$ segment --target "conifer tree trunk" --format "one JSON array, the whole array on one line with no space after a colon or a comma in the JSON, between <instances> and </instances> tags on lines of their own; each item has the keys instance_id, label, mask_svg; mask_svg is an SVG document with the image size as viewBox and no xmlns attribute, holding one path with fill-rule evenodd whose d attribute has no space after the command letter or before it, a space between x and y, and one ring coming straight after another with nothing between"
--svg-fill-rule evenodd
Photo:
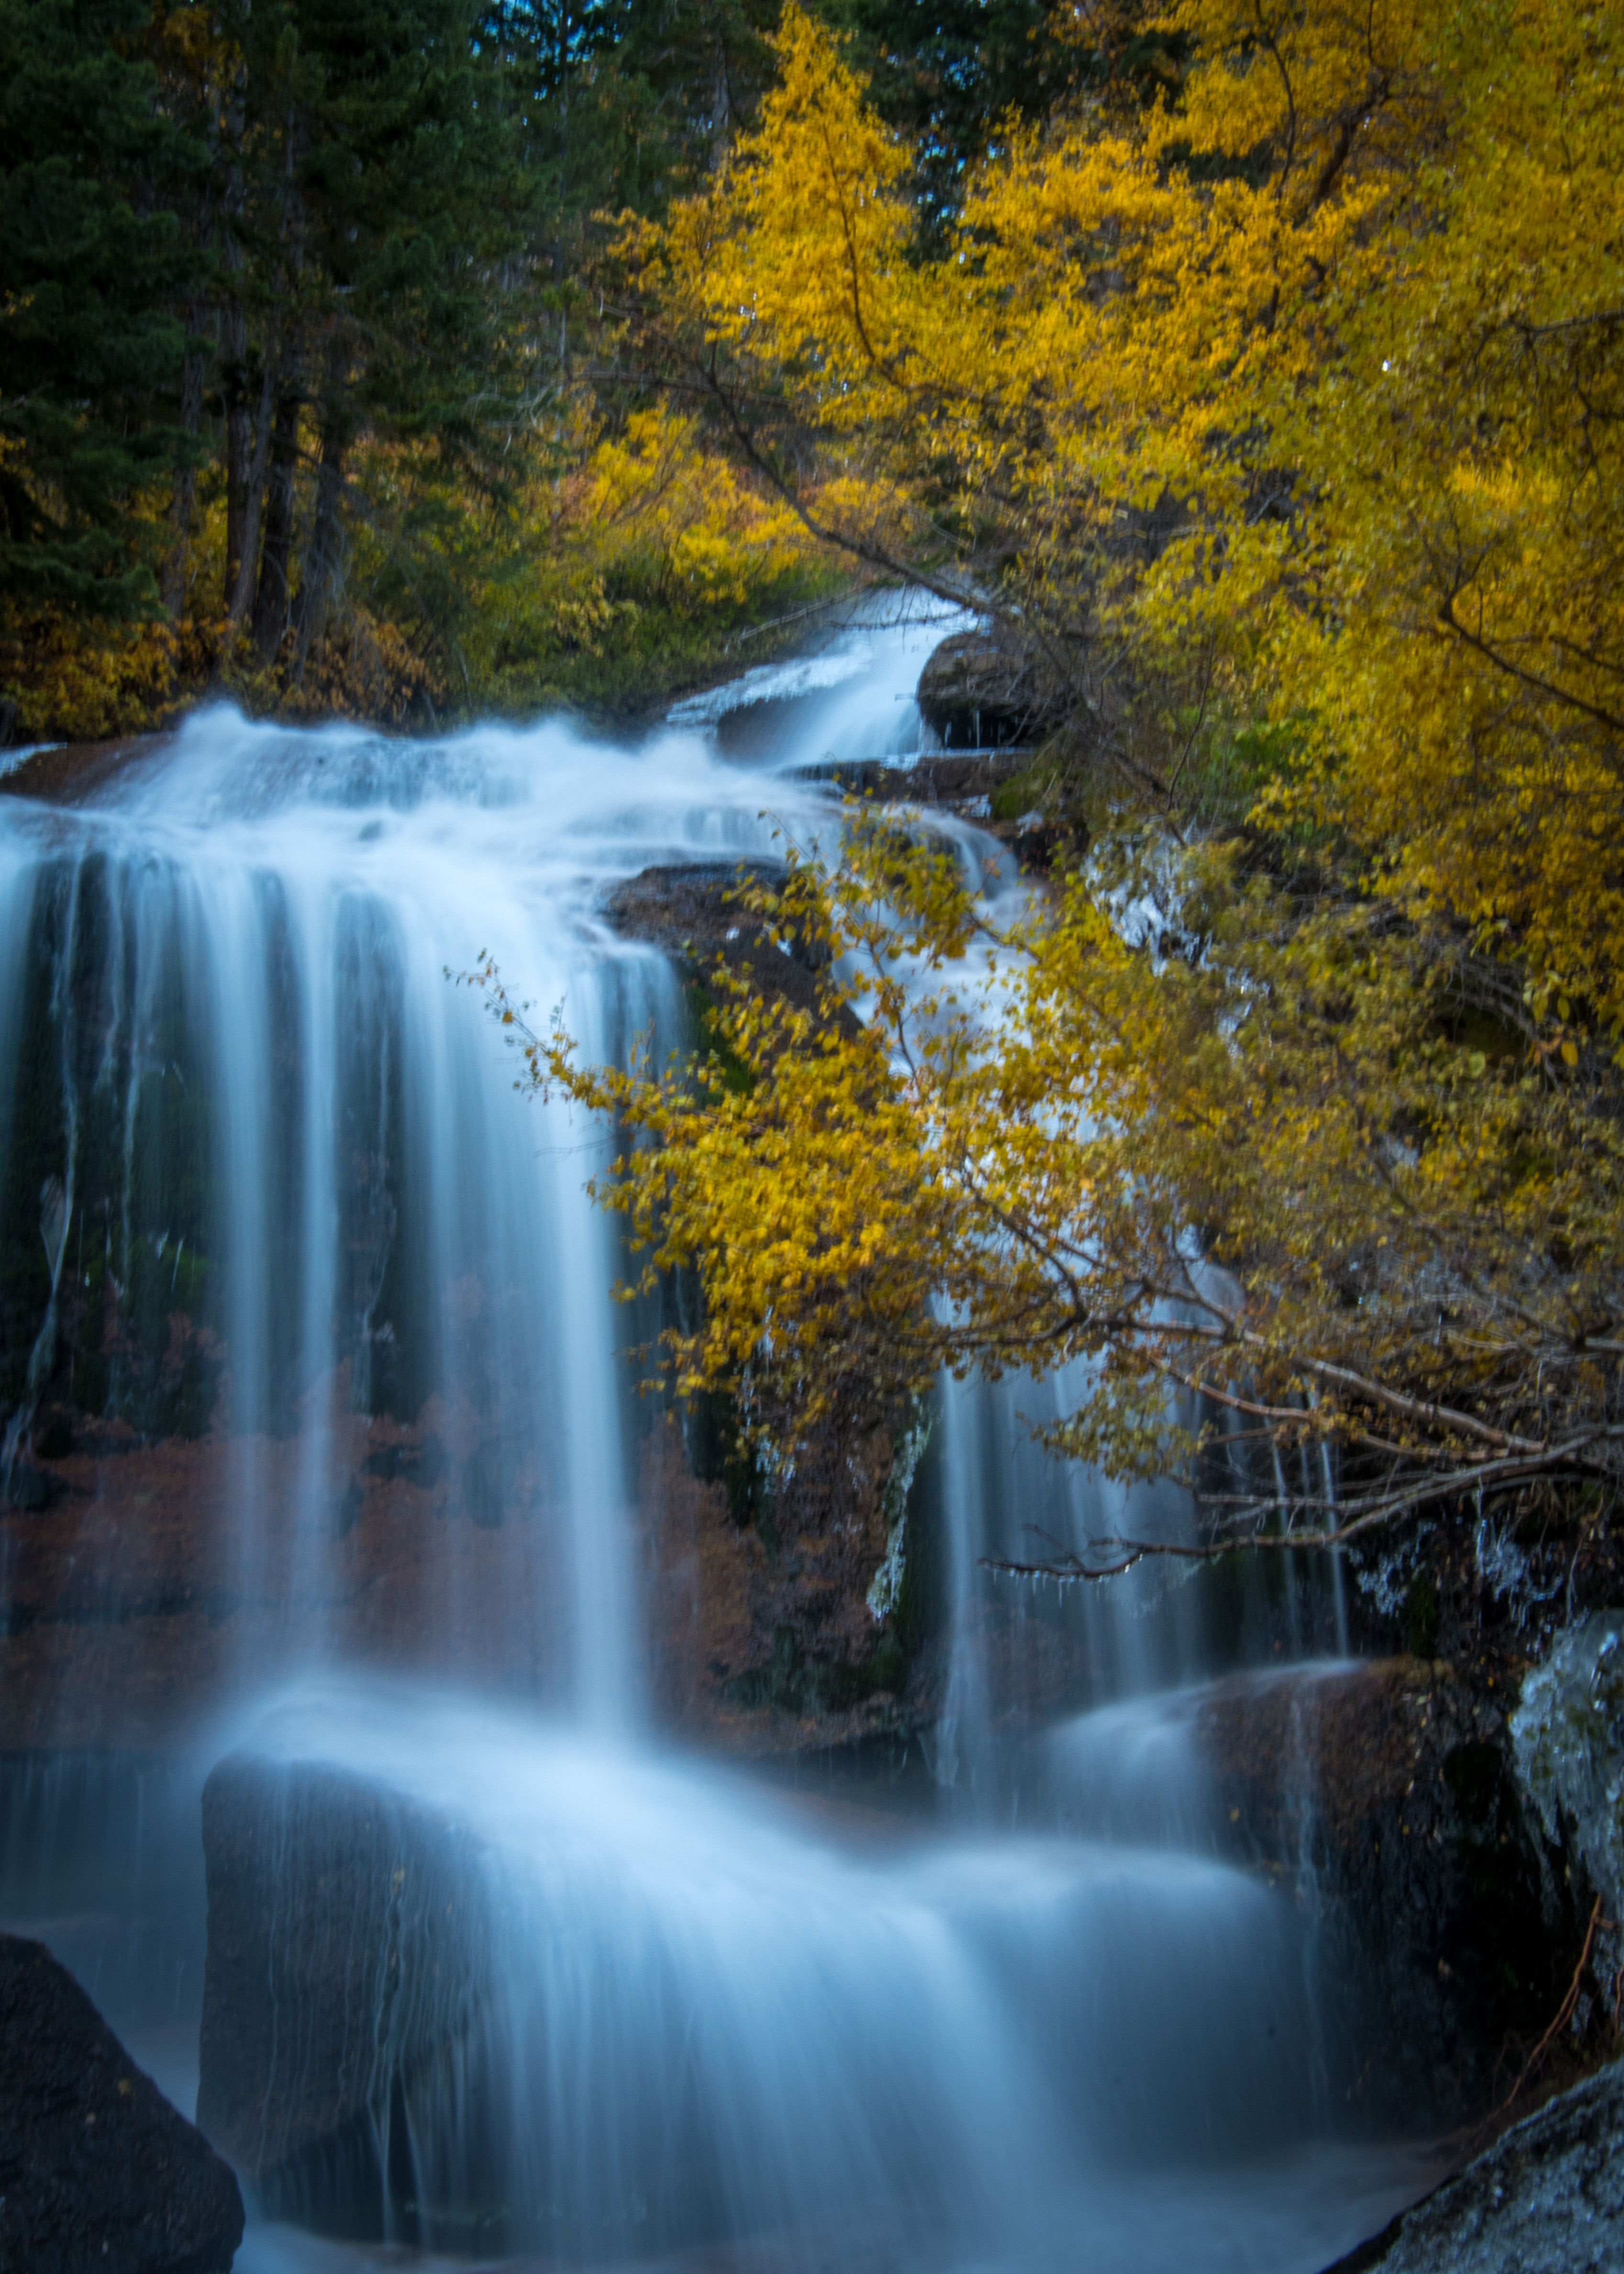
<instances>
[{"instance_id":1,"label":"conifer tree trunk","mask_svg":"<svg viewBox=\"0 0 1624 2274\"><path fill-rule=\"evenodd\" d=\"M259 562L259 539L272 433L275 381L282 366L280 345L274 340L267 346L258 417L253 425L253 451L245 478L244 508L239 542L240 550L233 582L228 586L228 618L220 651L222 664L229 658L255 594L255 572Z\"/></svg>"},{"instance_id":2,"label":"conifer tree trunk","mask_svg":"<svg viewBox=\"0 0 1624 2274\"><path fill-rule=\"evenodd\" d=\"M177 470L170 509L172 538L161 586L164 609L172 621L178 614L185 598L189 538L195 500L195 466L192 454L201 426L206 357L199 346L188 349L183 369L180 421L186 452ZM189 333L197 337L207 319L207 310L201 297L190 303L187 319Z\"/></svg>"},{"instance_id":3,"label":"conifer tree trunk","mask_svg":"<svg viewBox=\"0 0 1624 2274\"><path fill-rule=\"evenodd\" d=\"M221 364L225 410L225 456L227 512L224 604L229 617L240 622L243 606L238 600L249 515L249 473L254 440L249 395L247 313L242 296L244 251L240 234L245 193L241 153L245 103L245 75L240 69L234 76L227 107L225 135L229 153L222 204L222 266L227 279L221 312Z\"/></svg>"},{"instance_id":4,"label":"conifer tree trunk","mask_svg":"<svg viewBox=\"0 0 1624 2274\"><path fill-rule=\"evenodd\" d=\"M226 543L223 583L224 604L232 613L244 560L249 510L249 475L253 441L252 413L246 390L247 336L245 317L240 306L229 297L222 314L222 388L225 403L225 461L227 499Z\"/></svg>"},{"instance_id":5,"label":"conifer tree trunk","mask_svg":"<svg viewBox=\"0 0 1624 2274\"><path fill-rule=\"evenodd\" d=\"M342 536L340 513L350 424L346 395L348 359L342 334L336 325L329 336L325 358L322 415L322 444L311 534L304 557L296 618L297 648L292 676L296 684L300 683L310 649L321 640L342 581Z\"/></svg>"},{"instance_id":6,"label":"conifer tree trunk","mask_svg":"<svg viewBox=\"0 0 1624 2274\"><path fill-rule=\"evenodd\" d=\"M298 419L301 406L297 350L290 350L284 359L271 429L264 535L252 621L252 644L261 666L273 662L289 621L291 594L289 579L295 509Z\"/></svg>"},{"instance_id":7,"label":"conifer tree trunk","mask_svg":"<svg viewBox=\"0 0 1624 2274\"><path fill-rule=\"evenodd\" d=\"M267 348L267 397L274 397L274 414L267 403L261 412L261 443L251 478L244 536L244 601L253 567L253 536L248 525L258 513L264 481L264 540L259 560L252 624L252 644L262 667L274 660L290 621L290 568L295 514L299 417L303 403L303 350L297 305L304 259L304 209L297 177L305 147L305 124L297 110L291 110L287 124L282 217L282 267L281 281L282 307L287 312L278 329L274 381L271 378L271 350ZM268 442L264 440L269 414Z\"/></svg>"},{"instance_id":8,"label":"conifer tree trunk","mask_svg":"<svg viewBox=\"0 0 1624 2274\"><path fill-rule=\"evenodd\" d=\"M179 413L182 450L176 471L170 507L171 540L160 590L165 612L173 621L185 599L190 534L195 504L197 445L201 428L207 357L206 334L211 309L201 266L197 286L185 305L186 345L183 365ZM206 263L213 246L221 208L217 181L222 123L207 81L203 90L209 118L207 139L207 168L196 214L195 244L199 263Z\"/></svg>"}]
</instances>

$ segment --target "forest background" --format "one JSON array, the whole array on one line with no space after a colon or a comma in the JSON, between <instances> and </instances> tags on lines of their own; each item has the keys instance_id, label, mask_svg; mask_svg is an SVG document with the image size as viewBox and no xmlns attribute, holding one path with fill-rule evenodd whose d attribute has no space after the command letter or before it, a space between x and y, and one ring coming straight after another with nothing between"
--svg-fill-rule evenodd
<instances>
[{"instance_id":1,"label":"forest background","mask_svg":"<svg viewBox=\"0 0 1624 2274\"><path fill-rule=\"evenodd\" d=\"M1049 882L1002 931L930 841L884 815L854 822L838 875L800 855L760 916L819 953L816 1013L718 983L696 1065L583 1068L561 1034L532 1038L531 1067L642 1133L603 1192L629 1213L654 1272L698 1266L704 1321L669 1351L683 1390L727 1389L763 1474L818 1426L871 1424L952 1369L1094 1369L1058 1445L1120 1472L1185 1473L1207 1510L1207 1554L1443 1525L1468 1594L1516 1564L1548 1601L1608 1585L1624 1451L1624 66L1614 11L1581 0L1020 0L539 9L447 0L240 0L224 7L0 0L0 692L11 739L123 732L210 688L262 710L424 724L477 710L631 710L793 632L801 610L861 576L923 584L994 624L1033 739L1013 798L1059 848ZM1101 1541L1100 1568L1166 1544Z\"/></svg>"},{"instance_id":2,"label":"forest background","mask_svg":"<svg viewBox=\"0 0 1624 2274\"><path fill-rule=\"evenodd\" d=\"M0 719L11 742L128 732L211 687L292 716L350 712L405 724L568 701L600 714L632 712L716 668L731 639L807 605L850 573L747 466L704 446L678 373L640 354L614 246L628 217L655 220L714 171L772 75L771 0L5 0L0 6ZM921 183L952 182L1009 107L1029 108L1049 36L1039 0L924 10L907 0L836 0L898 123L923 134Z\"/></svg>"}]
</instances>

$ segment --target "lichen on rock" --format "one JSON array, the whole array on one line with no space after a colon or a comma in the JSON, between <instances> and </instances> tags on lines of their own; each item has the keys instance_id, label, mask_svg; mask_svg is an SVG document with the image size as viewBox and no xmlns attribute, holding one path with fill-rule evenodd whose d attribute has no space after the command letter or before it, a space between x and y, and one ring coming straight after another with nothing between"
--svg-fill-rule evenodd
<instances>
[{"instance_id":1,"label":"lichen on rock","mask_svg":"<svg viewBox=\"0 0 1624 2274\"><path fill-rule=\"evenodd\" d=\"M1612 1918L1618 1918L1624 1896L1624 1610L1598 1613L1560 1638L1542 1664L1529 1674L1510 1727L1518 1773L1553 1843L1565 1844L1576 1854Z\"/></svg>"}]
</instances>

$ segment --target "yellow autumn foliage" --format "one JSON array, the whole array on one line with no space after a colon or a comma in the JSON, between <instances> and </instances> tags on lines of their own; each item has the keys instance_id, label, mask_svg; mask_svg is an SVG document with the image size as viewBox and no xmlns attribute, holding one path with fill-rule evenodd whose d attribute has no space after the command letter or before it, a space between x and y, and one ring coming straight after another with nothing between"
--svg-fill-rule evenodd
<instances>
[{"instance_id":1,"label":"yellow autumn foliage","mask_svg":"<svg viewBox=\"0 0 1624 2274\"><path fill-rule=\"evenodd\" d=\"M1097 1387L1056 1442L1123 1471L1197 1470L1214 1432L1256 1447L1209 1502L1215 1546L1277 1517L1294 1541L1350 1534L1437 1503L1560 1491L1590 1522L1624 1478L1624 1173L1618 1069L1624 1015L1624 37L1614 11L1580 0L1181 0L1162 20L1193 59L1144 117L1084 105L1007 141L973 181L944 251L922 248L908 199L908 152L878 124L835 42L793 7L782 20L778 87L712 185L643 245L644 271L745 449L835 538L989 606L1019 629L1071 712L1054 759L1094 773L1094 853L1000 937L931 842L855 815L839 872L795 866L767 918L831 951L819 1014L797 1013L718 979L718 1047L680 1077L583 1068L561 1035L532 1041L533 1073L613 1111L641 1138L605 1185L657 1269L697 1261L708 1314L673 1349L680 1383L741 1388L754 1429L788 1442L857 1374L882 1404L949 1368L996 1371L1091 1359ZM1275 1453L1312 1442L1342 1472L1340 1494L1285 1493ZM812 438L842 484L810 503L783 470L785 434ZM1162 929L1141 938L1123 916L1152 895Z\"/></svg>"},{"instance_id":2,"label":"yellow autumn foliage","mask_svg":"<svg viewBox=\"0 0 1624 2274\"><path fill-rule=\"evenodd\" d=\"M729 601L741 606L756 585L803 566L818 550L800 517L786 502L747 482L726 456L706 448L696 420L663 403L631 413L620 432L599 442L569 489L569 522L590 542L600 562L613 566L629 556L651 559L658 578L673 584L701 606Z\"/></svg>"},{"instance_id":3,"label":"yellow autumn foliage","mask_svg":"<svg viewBox=\"0 0 1624 2274\"><path fill-rule=\"evenodd\" d=\"M1214 1551L1240 1538L1302 1547L1349 1540L1437 1503L1618 1481L1624 1139L1588 1083L1552 1080L1538 1062L1506 1065L1449 1027L1465 959L1393 951L1379 903L1296 918L1274 885L1239 872L1231 847L1205 847L1181 873L1183 940L1164 960L1124 932L1116 910L1154 885L1150 873L1121 874L1109 900L1084 876L996 929L949 852L873 810L853 812L839 875L793 857L782 891L741 887L741 902L821 967L816 1007L793 1008L718 970L706 1052L681 1073L582 1066L566 1033L524 1036L531 1077L611 1115L639 1138L598 1186L645 1254L644 1292L673 1264L700 1262L708 1305L702 1326L669 1340L674 1387L740 1390L748 1429L778 1458L838 1408L883 1417L945 1370L995 1375L1091 1361L1094 1385L1086 1404L1049 1434L1054 1447L1123 1474L1188 1472L1215 1445L1229 1464L1229 1492L1207 1491ZM1339 1481L1287 1492L1273 1453L1321 1448Z\"/></svg>"},{"instance_id":4,"label":"yellow autumn foliage","mask_svg":"<svg viewBox=\"0 0 1624 2274\"><path fill-rule=\"evenodd\" d=\"M1232 709L1297 728L1302 764L1269 791L1279 818L1345 831L1380 865L1386 889L1472 922L1617 1027L1624 1013L1624 898L1612 845L1624 698L1624 55L1613 11L1569 0L1480 6L1406 0L1374 9L1186 0L1167 19L1198 55L1181 94L1127 132L1082 114L1021 136L971 184L953 242L936 261L916 257L904 148L881 128L828 34L792 8L778 39L782 81L715 189L677 214L658 252L662 285L708 341L771 379L838 447L863 437L876 474L943 493L969 523L996 528L993 587L1040 639L1148 658L1213 644Z\"/></svg>"}]
</instances>

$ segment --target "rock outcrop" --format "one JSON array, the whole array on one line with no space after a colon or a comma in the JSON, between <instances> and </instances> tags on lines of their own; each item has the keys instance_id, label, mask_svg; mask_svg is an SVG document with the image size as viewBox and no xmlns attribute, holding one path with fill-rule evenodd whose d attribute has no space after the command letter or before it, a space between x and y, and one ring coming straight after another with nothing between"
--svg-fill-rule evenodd
<instances>
[{"instance_id":1,"label":"rock outcrop","mask_svg":"<svg viewBox=\"0 0 1624 2274\"><path fill-rule=\"evenodd\" d=\"M1057 720L1061 707L1057 692L1035 659L1009 632L974 632L956 635L942 642L929 658L919 682L917 699L923 718L950 748L986 749L1033 742Z\"/></svg>"},{"instance_id":2,"label":"rock outcrop","mask_svg":"<svg viewBox=\"0 0 1624 2274\"><path fill-rule=\"evenodd\" d=\"M1031 752L1023 747L964 753L924 753L905 764L872 760L853 763L827 760L797 770L798 779L827 783L839 793L913 807L936 808L984 819L992 795L1031 764Z\"/></svg>"},{"instance_id":3,"label":"rock outcrop","mask_svg":"<svg viewBox=\"0 0 1624 2274\"><path fill-rule=\"evenodd\" d=\"M141 767L170 748L172 737L162 732L112 739L100 742L45 745L0 770L0 794L70 805L86 801L112 780Z\"/></svg>"},{"instance_id":4,"label":"rock outcrop","mask_svg":"<svg viewBox=\"0 0 1624 2274\"><path fill-rule=\"evenodd\" d=\"M243 2234L244 2211L233 2172L132 2061L72 1977L37 1942L0 1934L0 2274L226 2274Z\"/></svg>"},{"instance_id":5,"label":"rock outcrop","mask_svg":"<svg viewBox=\"0 0 1624 2274\"><path fill-rule=\"evenodd\" d=\"M1328 2274L1614 2274L1624 2263L1624 2064L1616 2064L1556 2098L1511 2130L1454 2179L1396 2219L1383 2233L1340 2262Z\"/></svg>"},{"instance_id":6,"label":"rock outcrop","mask_svg":"<svg viewBox=\"0 0 1624 2274\"><path fill-rule=\"evenodd\" d=\"M1614 1922L1624 1913L1624 1611L1603 1611L1568 1630L1525 1682L1510 1728L1520 1781L1539 1812L1547 1837L1554 1844L1567 1833L1568 1842Z\"/></svg>"},{"instance_id":7,"label":"rock outcrop","mask_svg":"<svg viewBox=\"0 0 1624 2274\"><path fill-rule=\"evenodd\" d=\"M791 942L787 953L776 948L762 920L739 903L740 892L749 883L772 883L782 871L760 862L701 862L653 867L617 885L607 898L606 914L621 935L658 946L672 958L688 981L702 981L718 960L766 995L783 997L801 1009L814 1005L816 960Z\"/></svg>"},{"instance_id":8,"label":"rock outcrop","mask_svg":"<svg viewBox=\"0 0 1624 2274\"><path fill-rule=\"evenodd\" d=\"M1233 1843L1271 1871L1292 1874L1305 1899L1320 1906L1324 1973L1346 2010L1326 2015L1332 2034L1365 2049L1360 2071L1341 2081L1350 2109L1390 2123L1478 2117L1492 2090L1493 2067L1508 2040L1537 2031L1555 2007L1571 1969L1579 1931L1568 1891L1544 1864L1537 1822L1518 1795L1502 1724L1446 1665L1401 1657L1303 1675L1240 1679L1216 1688L1194 1717L1191 1736L1220 1823Z\"/></svg>"},{"instance_id":9,"label":"rock outcrop","mask_svg":"<svg viewBox=\"0 0 1624 2274\"><path fill-rule=\"evenodd\" d=\"M739 1756L807 1761L846 1779L856 1772L886 1781L924 1766L918 1735L924 1708L907 1685L910 1668L895 1618L878 1619L865 1599L885 1553L894 1455L883 1432L858 1442L839 1464L811 1464L770 1508L744 1506L722 1475L695 1476L692 1463L702 1444L701 1416L690 1414L687 1444L674 1419L664 1417L644 1441L639 1493L650 1630L650 1686L665 1720L707 1744Z\"/></svg>"},{"instance_id":10,"label":"rock outcrop","mask_svg":"<svg viewBox=\"0 0 1624 2274\"><path fill-rule=\"evenodd\" d=\"M568 1661L562 1620L568 1585L546 1526L493 1524L489 1425L466 1405L435 1396L410 1422L355 1412L348 1363L332 1388L337 1483L329 1507L276 1528L257 1565L244 1562L242 1505L223 1416L199 1439L144 1438L124 1423L84 1423L68 1452L49 1465L50 1504L24 1511L0 1500L0 1561L9 1583L0 1627L0 1754L107 1747L149 1752L188 1737L225 1699L265 1687L286 1671L290 1637L319 1627L349 1659L470 1677L489 1669L494 1638L503 1638L505 1675L545 1697L553 1668ZM268 1506L299 1508L299 1439L263 1437L256 1449ZM515 1620L515 1570L536 1614Z\"/></svg>"}]
</instances>

